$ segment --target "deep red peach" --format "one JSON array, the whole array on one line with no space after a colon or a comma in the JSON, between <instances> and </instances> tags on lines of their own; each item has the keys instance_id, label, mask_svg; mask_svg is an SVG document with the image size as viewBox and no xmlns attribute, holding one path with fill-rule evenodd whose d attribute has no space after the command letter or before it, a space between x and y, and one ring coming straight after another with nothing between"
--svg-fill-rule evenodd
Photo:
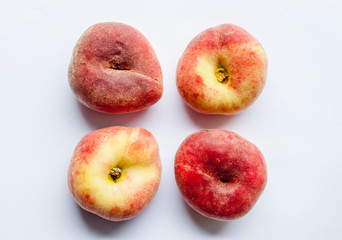
<instances>
[{"instance_id":1,"label":"deep red peach","mask_svg":"<svg viewBox=\"0 0 342 240\"><path fill-rule=\"evenodd\" d=\"M235 219L247 214L255 204L265 187L267 179L266 172L266 165L262 154L257 147L237 134L226 130L201 130L187 137L183 142L176 153L175 162L175 178L180 192L185 200L194 210L207 217L218 220L230 220Z\"/></svg>"},{"instance_id":2,"label":"deep red peach","mask_svg":"<svg viewBox=\"0 0 342 240\"><path fill-rule=\"evenodd\" d=\"M72 90L80 102L84 105L94 110L109 113L121 113L139 111L149 107L158 101L161 97L163 92L162 73L160 65L153 48L143 34L131 26L121 23L108 22L96 24L86 30L77 43L74 49L68 72L69 82Z\"/></svg>"}]
</instances>

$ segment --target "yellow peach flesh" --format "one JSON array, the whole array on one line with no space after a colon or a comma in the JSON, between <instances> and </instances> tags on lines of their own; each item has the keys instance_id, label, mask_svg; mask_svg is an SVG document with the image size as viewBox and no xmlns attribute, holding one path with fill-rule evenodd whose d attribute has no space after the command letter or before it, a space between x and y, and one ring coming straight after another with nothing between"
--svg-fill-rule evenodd
<instances>
[{"instance_id":1,"label":"yellow peach flesh","mask_svg":"<svg viewBox=\"0 0 342 240\"><path fill-rule=\"evenodd\" d=\"M229 70L236 68L234 61L231 56L241 56L242 53L249 52L255 52L260 55L261 58L264 58L264 52L261 46L256 42L253 44L251 43L247 45L237 46L226 50L222 48L222 54L218 56L216 55L203 55L198 58L196 72L201 78L205 87L201 88L204 98L202 99L198 99L198 101L203 101L201 105L207 109L225 109L229 110L237 107L242 108L251 100L248 99L253 99L257 93L256 94L256 89L261 89L263 86L257 86L258 84L254 79L261 79L265 76L265 71L257 71L253 68L245 68L243 73L244 77L244 81L239 82L238 88L234 86L234 82L238 76ZM217 69L221 68L222 67L228 72L228 80L220 82L216 75ZM259 85L263 85L262 81Z\"/></svg>"}]
</instances>

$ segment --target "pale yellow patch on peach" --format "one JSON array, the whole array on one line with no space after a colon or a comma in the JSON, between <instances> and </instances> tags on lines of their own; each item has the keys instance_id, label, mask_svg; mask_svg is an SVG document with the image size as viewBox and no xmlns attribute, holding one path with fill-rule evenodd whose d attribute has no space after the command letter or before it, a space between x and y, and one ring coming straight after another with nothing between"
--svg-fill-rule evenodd
<instances>
[{"instance_id":1,"label":"pale yellow patch on peach","mask_svg":"<svg viewBox=\"0 0 342 240\"><path fill-rule=\"evenodd\" d=\"M264 50L260 45L256 44L252 47L257 53L262 54L264 54Z\"/></svg>"},{"instance_id":2,"label":"pale yellow patch on peach","mask_svg":"<svg viewBox=\"0 0 342 240\"><path fill-rule=\"evenodd\" d=\"M215 55L203 55L198 58L196 72L201 78L205 87L201 87L201 93L203 93L204 98L195 100L200 102L202 107L208 110L217 110L221 111L237 109L241 110L248 106L262 90L264 82L261 80L266 78L266 68L260 68L262 65L254 65L253 59L251 59L252 65L248 66L247 65L241 66L236 63L237 59L241 59L244 54L251 54L250 58L257 57L264 60L265 66L267 61L265 53L263 49L258 42L253 42L245 45L238 45L221 49L219 53ZM218 67L224 67L228 73L228 80L221 82L219 82L215 74ZM233 74L231 69L237 70L239 67L239 76ZM238 85L235 84L236 79L240 79Z\"/></svg>"},{"instance_id":3,"label":"pale yellow patch on peach","mask_svg":"<svg viewBox=\"0 0 342 240\"><path fill-rule=\"evenodd\" d=\"M198 62L196 70L197 74L200 76L204 83L207 87L202 89L205 96L213 96L212 100L209 98L205 99L205 104L211 106L208 108L230 108L234 105L240 103L239 99L235 91L230 86L230 75L229 70L226 65L219 61L219 57L215 56L204 55L198 59ZM228 81L226 80L222 83L218 81L216 75L215 75L217 68L221 67L222 65L227 71L229 76Z\"/></svg>"},{"instance_id":4,"label":"pale yellow patch on peach","mask_svg":"<svg viewBox=\"0 0 342 240\"><path fill-rule=\"evenodd\" d=\"M152 182L159 182L160 171L151 160L153 157L153 152L157 149L151 148L144 149L143 155L137 155L133 152L127 151L128 146L138 140L140 129L135 127L132 131L118 131L115 136L111 136L107 138L99 149L88 163L84 163L79 167L82 174L75 178L74 186L76 192L89 194L93 197L95 205L106 212L110 212L113 207L117 207L121 209L129 209L129 201L131 203L132 195L142 190ZM116 183L110 178L109 173L113 167L118 167L122 169L122 174ZM138 159L144 159L144 162L136 161Z\"/></svg>"}]
</instances>

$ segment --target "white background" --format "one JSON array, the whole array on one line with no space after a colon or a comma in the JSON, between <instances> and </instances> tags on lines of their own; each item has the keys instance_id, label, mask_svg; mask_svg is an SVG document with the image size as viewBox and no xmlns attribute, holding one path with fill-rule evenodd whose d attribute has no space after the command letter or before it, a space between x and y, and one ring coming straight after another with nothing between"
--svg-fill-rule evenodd
<instances>
[{"instance_id":1,"label":"white background","mask_svg":"<svg viewBox=\"0 0 342 240\"><path fill-rule=\"evenodd\" d=\"M279 1L185 1L86 1L0 0L1 137L0 204L0 239L342 239L342 106L342 30L342 1L301 1L297 0ZM79 208L74 201L67 186L67 172L70 159L76 145L83 136L91 131L112 125L139 126L151 131L159 143L163 169L160 187L153 201L140 215L129 221L117 223L106 221ZM161 100L146 111L131 114L113 115L101 114L85 108L78 103L68 85L67 70L73 47L84 30L93 24L104 21L116 21L126 23L140 30L151 43L161 63L164 79L164 93ZM268 183L262 196L249 214L239 220L228 222L220 222L204 218L187 207L178 191L173 175L173 163L176 150L186 136L202 128L219 128L231 130L238 133L258 146L264 154L268 167ZM269 60L269 67L267 83L260 97L250 108L235 116L211 116L199 114L188 108L179 96L175 82L175 71L178 60L190 40L201 31L223 23L232 23L242 26L259 40L265 49Z\"/></svg>"}]
</instances>

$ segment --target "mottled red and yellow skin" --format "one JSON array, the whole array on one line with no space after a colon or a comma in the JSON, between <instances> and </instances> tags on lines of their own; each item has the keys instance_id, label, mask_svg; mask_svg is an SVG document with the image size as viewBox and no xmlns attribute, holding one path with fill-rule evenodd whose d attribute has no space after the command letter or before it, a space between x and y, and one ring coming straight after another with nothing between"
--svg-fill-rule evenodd
<instances>
[{"instance_id":1,"label":"mottled red and yellow skin","mask_svg":"<svg viewBox=\"0 0 342 240\"><path fill-rule=\"evenodd\" d=\"M75 150L71 161L68 173L68 180L69 188L76 202L84 209L106 219L113 221L119 221L131 219L142 211L150 202L156 193L160 182L161 172L161 164L158 145L152 134L143 128L109 127L92 132L87 135L80 141ZM110 175L110 172L113 167L121 169L121 177L114 182Z\"/></svg>"},{"instance_id":2,"label":"mottled red and yellow skin","mask_svg":"<svg viewBox=\"0 0 342 240\"><path fill-rule=\"evenodd\" d=\"M175 176L178 187L185 201L196 211L207 217L218 220L232 220L243 216L252 208L265 188L267 179L266 166L263 155L257 147L237 134L227 130L201 130L187 137L181 145L176 154L175 161Z\"/></svg>"},{"instance_id":3,"label":"mottled red and yellow skin","mask_svg":"<svg viewBox=\"0 0 342 240\"><path fill-rule=\"evenodd\" d=\"M154 51L147 39L136 29L128 25L120 23L107 22L96 24L86 30L77 43L74 49L68 72L69 81L71 88L80 102L84 105L94 110L109 113L122 113L138 111L148 108L155 103L161 98L163 91L163 84L161 67Z\"/></svg>"},{"instance_id":4,"label":"mottled red and yellow skin","mask_svg":"<svg viewBox=\"0 0 342 240\"><path fill-rule=\"evenodd\" d=\"M231 24L223 24L206 30L195 37L189 44L180 59L177 68L177 86L180 94L186 103L193 109L201 113L212 114L220 114L231 115L240 112L250 106L260 94L265 84L267 71L267 58L264 50L258 41L242 28ZM216 70L221 67L225 68L228 74L227 80L223 82L217 81Z\"/></svg>"}]
</instances>

